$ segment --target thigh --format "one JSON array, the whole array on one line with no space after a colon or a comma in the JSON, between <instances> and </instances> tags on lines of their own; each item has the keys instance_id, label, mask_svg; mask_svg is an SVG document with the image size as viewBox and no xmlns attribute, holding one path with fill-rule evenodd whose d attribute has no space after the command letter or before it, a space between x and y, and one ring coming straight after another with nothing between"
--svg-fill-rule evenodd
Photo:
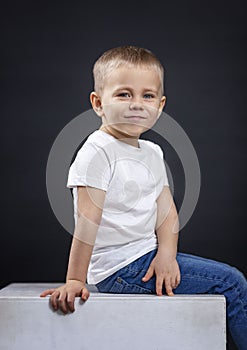
<instances>
[{"instance_id":1,"label":"thigh","mask_svg":"<svg viewBox=\"0 0 247 350\"><path fill-rule=\"evenodd\" d=\"M154 257L156 255L157 249L156 249L142 256L126 266L122 268L115 273L104 280L96 284L97 287L100 292L108 293L135 294L147 294L154 293L154 281L150 281L146 283L142 281L142 279L146 273L146 272Z\"/></svg>"},{"instance_id":2,"label":"thigh","mask_svg":"<svg viewBox=\"0 0 247 350\"><path fill-rule=\"evenodd\" d=\"M234 268L227 264L210 259L194 255L177 252L177 261L180 269L181 277L181 281L178 287L173 290L174 294L199 294L209 293L213 294L217 293L221 293L221 287L223 282L229 281L229 276ZM148 282L143 282L142 279L147 272L148 268L156 254L157 248L136 260L99 283L97 285L100 292L119 293L128 293L130 294L141 293L139 294L148 293L156 294L156 278L155 274ZM163 289L163 294L166 294L165 287Z\"/></svg>"},{"instance_id":3,"label":"thigh","mask_svg":"<svg viewBox=\"0 0 247 350\"><path fill-rule=\"evenodd\" d=\"M174 294L183 294L210 293L214 294L218 292L221 293L221 289L222 283L229 283L229 276L234 276L233 271L237 269L228 264L214 260L194 255L183 253L177 253L177 261L180 269L181 277L181 281L178 287L174 290Z\"/></svg>"}]
</instances>

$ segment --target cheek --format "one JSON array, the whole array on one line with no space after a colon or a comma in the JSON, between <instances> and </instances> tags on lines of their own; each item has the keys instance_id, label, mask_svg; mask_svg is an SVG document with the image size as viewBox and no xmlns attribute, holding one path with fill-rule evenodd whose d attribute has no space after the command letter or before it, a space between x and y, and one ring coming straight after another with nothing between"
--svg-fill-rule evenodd
<instances>
[{"instance_id":1,"label":"cheek","mask_svg":"<svg viewBox=\"0 0 247 350\"><path fill-rule=\"evenodd\" d=\"M158 116L159 110L159 106L156 104L151 106L150 105L146 106L146 109L150 117L155 118Z\"/></svg>"},{"instance_id":2,"label":"cheek","mask_svg":"<svg viewBox=\"0 0 247 350\"><path fill-rule=\"evenodd\" d=\"M114 103L106 104L103 106L103 110L105 114L106 117L110 117L112 118L116 117L116 118L125 114L126 109L128 109L129 105L130 104L126 103L122 102L123 103Z\"/></svg>"}]
</instances>

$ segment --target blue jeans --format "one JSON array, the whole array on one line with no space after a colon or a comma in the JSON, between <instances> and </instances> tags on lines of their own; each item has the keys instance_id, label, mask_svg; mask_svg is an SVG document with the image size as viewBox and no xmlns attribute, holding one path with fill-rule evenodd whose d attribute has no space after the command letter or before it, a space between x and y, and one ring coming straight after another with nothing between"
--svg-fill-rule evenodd
<instances>
[{"instance_id":1,"label":"blue jeans","mask_svg":"<svg viewBox=\"0 0 247 350\"><path fill-rule=\"evenodd\" d=\"M173 290L174 294L221 294L225 296L226 300L226 305L227 325L234 341L240 350L247 350L247 282L245 276L236 268L227 264L209 259L193 255L177 252L177 261L180 269L181 277L181 281L177 288ZM148 282L143 282L142 279L158 250L153 250L118 271L104 280L96 284L99 292L108 293L134 294L141 293L156 294L155 285L155 281L156 277L154 275ZM166 294L165 287L162 294Z\"/></svg>"}]
</instances>

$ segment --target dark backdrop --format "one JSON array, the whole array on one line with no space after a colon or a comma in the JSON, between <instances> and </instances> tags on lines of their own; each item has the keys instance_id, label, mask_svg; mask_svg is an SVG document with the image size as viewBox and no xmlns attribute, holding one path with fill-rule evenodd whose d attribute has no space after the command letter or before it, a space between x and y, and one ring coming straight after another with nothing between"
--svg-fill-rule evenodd
<instances>
[{"instance_id":1,"label":"dark backdrop","mask_svg":"<svg viewBox=\"0 0 247 350\"><path fill-rule=\"evenodd\" d=\"M199 159L202 175L202 184L200 196L196 209L190 221L181 232L179 250L230 263L246 273L246 230L245 226L246 208L246 86L247 82L246 63L246 22L244 1L186 2L156 2L144 1L137 3L126 1L110 5L106 2L87 4L81 1L64 4L57 2L34 2L24 1L6 3L1 12L2 37L1 42L1 149L2 153L1 182L1 286L18 281L62 281L65 277L71 237L58 222L53 213L48 200L46 188L46 164L50 149L57 135L69 121L90 108L89 94L92 89L92 66L97 57L105 50L115 46L130 44L149 48L160 58L166 69L166 87L167 103L165 109L184 129L192 141ZM183 197L179 166L171 149L167 146L166 157L174 174L177 202Z\"/></svg>"}]
</instances>

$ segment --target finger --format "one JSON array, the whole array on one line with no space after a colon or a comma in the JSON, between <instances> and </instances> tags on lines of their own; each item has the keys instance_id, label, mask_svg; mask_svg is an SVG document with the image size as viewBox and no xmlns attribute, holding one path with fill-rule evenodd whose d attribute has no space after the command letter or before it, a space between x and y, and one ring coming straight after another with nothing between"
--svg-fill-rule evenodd
<instances>
[{"instance_id":1,"label":"finger","mask_svg":"<svg viewBox=\"0 0 247 350\"><path fill-rule=\"evenodd\" d=\"M40 295L40 297L44 297L48 295L50 295L57 289L50 289L43 291Z\"/></svg>"},{"instance_id":2,"label":"finger","mask_svg":"<svg viewBox=\"0 0 247 350\"><path fill-rule=\"evenodd\" d=\"M172 289L175 289L177 285L176 276L175 276L171 278L171 285Z\"/></svg>"},{"instance_id":3,"label":"finger","mask_svg":"<svg viewBox=\"0 0 247 350\"><path fill-rule=\"evenodd\" d=\"M145 283L146 282L153 276L154 272L154 268L151 266L150 266L147 271L145 275L142 279Z\"/></svg>"},{"instance_id":4,"label":"finger","mask_svg":"<svg viewBox=\"0 0 247 350\"><path fill-rule=\"evenodd\" d=\"M174 294L172 290L171 282L171 278L169 277L168 276L165 280L165 284L166 292L168 296L173 296Z\"/></svg>"},{"instance_id":5,"label":"finger","mask_svg":"<svg viewBox=\"0 0 247 350\"><path fill-rule=\"evenodd\" d=\"M60 294L59 299L58 297L58 302L60 310L66 314L68 311L67 307L66 302L67 293L63 291Z\"/></svg>"},{"instance_id":6,"label":"finger","mask_svg":"<svg viewBox=\"0 0 247 350\"><path fill-rule=\"evenodd\" d=\"M158 296L161 296L162 294L163 278L162 276L157 276L156 279L156 292Z\"/></svg>"},{"instance_id":7,"label":"finger","mask_svg":"<svg viewBox=\"0 0 247 350\"><path fill-rule=\"evenodd\" d=\"M177 275L176 278L176 288L177 288L181 281L181 279L180 275Z\"/></svg>"},{"instance_id":8,"label":"finger","mask_svg":"<svg viewBox=\"0 0 247 350\"><path fill-rule=\"evenodd\" d=\"M50 298L50 302L54 310L57 310L58 308L58 300L60 293L60 291L59 290L55 290L54 293L53 292Z\"/></svg>"},{"instance_id":9,"label":"finger","mask_svg":"<svg viewBox=\"0 0 247 350\"><path fill-rule=\"evenodd\" d=\"M83 288L81 296L81 299L85 301L89 298L90 294L87 288Z\"/></svg>"},{"instance_id":10,"label":"finger","mask_svg":"<svg viewBox=\"0 0 247 350\"><path fill-rule=\"evenodd\" d=\"M68 293L67 301L68 309L72 312L76 311L75 310L74 305L75 297L75 293Z\"/></svg>"}]
</instances>

